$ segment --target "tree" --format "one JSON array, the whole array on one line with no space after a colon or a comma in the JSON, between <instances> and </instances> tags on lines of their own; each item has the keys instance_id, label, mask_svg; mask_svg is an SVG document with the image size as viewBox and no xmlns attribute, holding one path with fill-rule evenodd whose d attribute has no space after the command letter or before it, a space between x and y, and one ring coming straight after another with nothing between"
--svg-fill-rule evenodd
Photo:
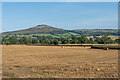
<instances>
[{"instance_id":1,"label":"tree","mask_svg":"<svg viewBox=\"0 0 120 80\"><path fill-rule=\"evenodd\" d=\"M50 40L47 38L44 39L45 43L46 44L50 44Z\"/></svg>"},{"instance_id":2,"label":"tree","mask_svg":"<svg viewBox=\"0 0 120 80\"><path fill-rule=\"evenodd\" d=\"M102 38L96 37L96 40L95 38L94 43L102 44L101 43L103 44L104 42L100 39Z\"/></svg>"},{"instance_id":3,"label":"tree","mask_svg":"<svg viewBox=\"0 0 120 80\"><path fill-rule=\"evenodd\" d=\"M78 37L77 40L78 38L78 44L81 44L82 42L82 37Z\"/></svg>"},{"instance_id":4,"label":"tree","mask_svg":"<svg viewBox=\"0 0 120 80\"><path fill-rule=\"evenodd\" d=\"M77 44L78 42L78 41L77 37L72 37L72 39L71 43L73 44Z\"/></svg>"},{"instance_id":5,"label":"tree","mask_svg":"<svg viewBox=\"0 0 120 80\"><path fill-rule=\"evenodd\" d=\"M115 41L119 44L120 44L120 39L116 39Z\"/></svg>"},{"instance_id":6,"label":"tree","mask_svg":"<svg viewBox=\"0 0 120 80\"><path fill-rule=\"evenodd\" d=\"M109 38L108 39L108 34L104 34L103 38L102 36L104 43L105 44L108 42Z\"/></svg>"},{"instance_id":7,"label":"tree","mask_svg":"<svg viewBox=\"0 0 120 80\"><path fill-rule=\"evenodd\" d=\"M67 44L69 41L67 39L63 38L61 40L62 45L63 44Z\"/></svg>"},{"instance_id":8,"label":"tree","mask_svg":"<svg viewBox=\"0 0 120 80\"><path fill-rule=\"evenodd\" d=\"M59 44L58 40L55 39L53 42L54 45L58 45Z\"/></svg>"},{"instance_id":9,"label":"tree","mask_svg":"<svg viewBox=\"0 0 120 80\"><path fill-rule=\"evenodd\" d=\"M90 44L94 43L93 38L90 38L89 41L89 43L92 43Z\"/></svg>"},{"instance_id":10,"label":"tree","mask_svg":"<svg viewBox=\"0 0 120 80\"><path fill-rule=\"evenodd\" d=\"M54 42L54 40L52 39L50 39L50 44L53 44Z\"/></svg>"},{"instance_id":11,"label":"tree","mask_svg":"<svg viewBox=\"0 0 120 80\"><path fill-rule=\"evenodd\" d=\"M22 44L30 44L30 42L29 38L25 37L23 37L18 41Z\"/></svg>"},{"instance_id":12,"label":"tree","mask_svg":"<svg viewBox=\"0 0 120 80\"><path fill-rule=\"evenodd\" d=\"M40 39L40 43L43 44L50 44L51 43L49 39L45 37L42 39Z\"/></svg>"},{"instance_id":13,"label":"tree","mask_svg":"<svg viewBox=\"0 0 120 80\"><path fill-rule=\"evenodd\" d=\"M10 43L11 44L19 44L19 40L15 37L11 36L13 37L9 37L8 40Z\"/></svg>"},{"instance_id":14,"label":"tree","mask_svg":"<svg viewBox=\"0 0 120 80\"><path fill-rule=\"evenodd\" d=\"M84 44L88 42L88 40L85 36L81 36L82 38L82 43Z\"/></svg>"},{"instance_id":15,"label":"tree","mask_svg":"<svg viewBox=\"0 0 120 80\"><path fill-rule=\"evenodd\" d=\"M107 43L108 44L112 44L116 43L116 41L111 39L109 36Z\"/></svg>"},{"instance_id":16,"label":"tree","mask_svg":"<svg viewBox=\"0 0 120 80\"><path fill-rule=\"evenodd\" d=\"M11 44L8 39L4 38L2 38L2 44L9 45Z\"/></svg>"},{"instance_id":17,"label":"tree","mask_svg":"<svg viewBox=\"0 0 120 80\"><path fill-rule=\"evenodd\" d=\"M38 43L38 40L35 38L32 39L32 44L34 44Z\"/></svg>"}]
</instances>

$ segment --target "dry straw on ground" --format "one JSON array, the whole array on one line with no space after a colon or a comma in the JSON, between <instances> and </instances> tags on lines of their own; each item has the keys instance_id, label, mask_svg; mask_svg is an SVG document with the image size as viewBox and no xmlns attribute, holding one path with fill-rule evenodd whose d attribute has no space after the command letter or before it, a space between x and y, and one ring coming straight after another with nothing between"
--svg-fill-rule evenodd
<instances>
[{"instance_id":1,"label":"dry straw on ground","mask_svg":"<svg viewBox=\"0 0 120 80\"><path fill-rule=\"evenodd\" d=\"M3 49L3 62L2 60L3 66L3 76L4 78L8 77L17 78L56 78L97 78L109 78L118 77L118 73L117 75L118 69L118 50L110 50L94 49L90 49L90 47L71 47L67 46L62 48L59 46L35 46L15 45L5 46L4 44Z\"/></svg>"}]
</instances>

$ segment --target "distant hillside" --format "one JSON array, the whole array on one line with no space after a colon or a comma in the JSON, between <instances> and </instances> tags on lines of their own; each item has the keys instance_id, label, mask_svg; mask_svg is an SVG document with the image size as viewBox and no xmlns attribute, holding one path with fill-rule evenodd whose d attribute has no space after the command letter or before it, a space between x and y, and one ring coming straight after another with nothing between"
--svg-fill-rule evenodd
<instances>
[{"instance_id":1,"label":"distant hillside","mask_svg":"<svg viewBox=\"0 0 120 80\"><path fill-rule=\"evenodd\" d=\"M118 30L116 29L84 29L70 30L66 30L58 28L52 27L53 26L43 25L37 25L37 26L29 28L30 29L19 30L15 31L7 32L2 33L2 37L15 36L19 38L20 37L26 36L27 37L33 37L31 38L38 37L36 38L40 37L39 38L43 37L54 38L68 38L74 36L101 36L107 33L110 35L112 35L117 36L118 34Z\"/></svg>"},{"instance_id":2,"label":"distant hillside","mask_svg":"<svg viewBox=\"0 0 120 80\"><path fill-rule=\"evenodd\" d=\"M118 29L75 29L77 30L72 30L75 32L79 34L80 34L88 36L99 36L104 34L107 33L110 35L116 35L117 37L118 33ZM82 34L83 33L85 34Z\"/></svg>"},{"instance_id":3,"label":"distant hillside","mask_svg":"<svg viewBox=\"0 0 120 80\"><path fill-rule=\"evenodd\" d=\"M117 32L119 30L117 29L77 29L73 31L86 31L99 32Z\"/></svg>"},{"instance_id":4,"label":"distant hillside","mask_svg":"<svg viewBox=\"0 0 120 80\"><path fill-rule=\"evenodd\" d=\"M12 35L17 34L27 34L40 33L48 33L48 32L60 30L60 31L64 29L61 29L50 26L46 25L37 25L37 26L27 29L14 31L8 32L4 32L3 35L8 35L8 34Z\"/></svg>"}]
</instances>

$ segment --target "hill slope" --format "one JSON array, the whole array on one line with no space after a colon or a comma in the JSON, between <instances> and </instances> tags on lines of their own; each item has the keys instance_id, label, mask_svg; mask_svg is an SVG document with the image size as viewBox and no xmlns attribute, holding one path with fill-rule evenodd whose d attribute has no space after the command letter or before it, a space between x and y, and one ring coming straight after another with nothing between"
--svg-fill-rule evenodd
<instances>
[{"instance_id":1,"label":"hill slope","mask_svg":"<svg viewBox=\"0 0 120 80\"><path fill-rule=\"evenodd\" d=\"M22 36L31 37L42 37L57 38L68 38L74 36L101 36L107 33L110 35L112 35L117 36L118 34L118 30L116 29L84 29L70 30L66 30L58 28L52 27L53 26L43 25L37 25L37 26L27 29L15 31L7 32L2 33L3 37L9 36L11 35L19 37L24 37Z\"/></svg>"},{"instance_id":2,"label":"hill slope","mask_svg":"<svg viewBox=\"0 0 120 80\"><path fill-rule=\"evenodd\" d=\"M60 30L60 31L64 29L61 29L50 26L46 25L37 25L37 26L27 29L15 31L8 32L4 32L3 35L8 35L8 34L12 35L17 34L27 34L40 33L48 33L48 32Z\"/></svg>"}]
</instances>

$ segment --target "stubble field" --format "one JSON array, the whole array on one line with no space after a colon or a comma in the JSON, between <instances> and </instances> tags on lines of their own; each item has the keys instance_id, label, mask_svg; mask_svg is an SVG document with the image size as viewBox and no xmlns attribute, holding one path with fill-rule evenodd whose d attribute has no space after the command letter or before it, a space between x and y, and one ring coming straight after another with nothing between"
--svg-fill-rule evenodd
<instances>
[{"instance_id":1,"label":"stubble field","mask_svg":"<svg viewBox=\"0 0 120 80\"><path fill-rule=\"evenodd\" d=\"M5 78L114 78L112 77L117 78L118 76L118 50L110 50L94 49L90 49L90 47L73 47L65 46L67 47L53 46L38 46L12 45L8 46L4 45L2 47L2 71L3 69L2 77Z\"/></svg>"}]
</instances>

